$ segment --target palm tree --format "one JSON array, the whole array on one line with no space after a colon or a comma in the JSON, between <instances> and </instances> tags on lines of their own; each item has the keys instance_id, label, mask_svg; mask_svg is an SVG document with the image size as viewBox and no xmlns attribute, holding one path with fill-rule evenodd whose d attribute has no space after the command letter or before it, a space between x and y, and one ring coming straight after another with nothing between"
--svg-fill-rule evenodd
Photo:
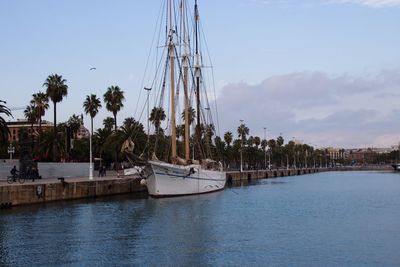
<instances>
[{"instance_id":1,"label":"palm tree","mask_svg":"<svg viewBox=\"0 0 400 267\"><path fill-rule=\"evenodd\" d=\"M4 101L0 100L0 139L1 143L6 143L7 139L8 141L9 130L7 124L7 123L1 114L3 114L6 116L10 116L12 117L11 111L5 104L7 103Z\"/></svg>"},{"instance_id":2,"label":"palm tree","mask_svg":"<svg viewBox=\"0 0 400 267\"><path fill-rule=\"evenodd\" d=\"M74 114L68 119L67 124L69 127L73 136L73 138L76 138L77 136L77 134L80 129L82 124L83 124L83 120L82 116L79 116Z\"/></svg>"},{"instance_id":3,"label":"palm tree","mask_svg":"<svg viewBox=\"0 0 400 267\"><path fill-rule=\"evenodd\" d=\"M254 143L257 149L258 149L259 145L261 144L261 140L260 137L256 136L254 138Z\"/></svg>"},{"instance_id":4,"label":"palm tree","mask_svg":"<svg viewBox=\"0 0 400 267\"><path fill-rule=\"evenodd\" d=\"M35 106L31 104L32 105L28 105L24 111L24 115L25 117L31 125L30 134L32 142L32 147L33 145L33 141L34 135L33 128L33 124L37 122L38 118L37 110Z\"/></svg>"},{"instance_id":5,"label":"palm tree","mask_svg":"<svg viewBox=\"0 0 400 267\"><path fill-rule=\"evenodd\" d=\"M68 87L66 84L66 80L62 78L62 76L57 74L53 74L48 76L43 86L46 86L46 93L47 95L53 103L54 109L54 133L53 131L54 138L53 147L54 145L53 152L53 161L56 161L57 154L56 149L57 130L56 117L56 107L57 103L61 102L66 95L67 97L68 91Z\"/></svg>"},{"instance_id":6,"label":"palm tree","mask_svg":"<svg viewBox=\"0 0 400 267\"><path fill-rule=\"evenodd\" d=\"M114 119L114 131L116 135L117 133L117 114L121 109L124 106L122 102L125 100L124 96L124 92L117 86L111 86L109 87L108 87L106 92L103 96L106 107L107 110L113 113ZM115 155L115 166L118 173L117 159L118 157L118 149L116 146Z\"/></svg>"},{"instance_id":7,"label":"palm tree","mask_svg":"<svg viewBox=\"0 0 400 267\"><path fill-rule=\"evenodd\" d=\"M232 132L229 131L225 133L224 136L224 140L226 143L228 147L229 147L232 142L233 138L233 136Z\"/></svg>"},{"instance_id":8,"label":"palm tree","mask_svg":"<svg viewBox=\"0 0 400 267\"><path fill-rule=\"evenodd\" d=\"M116 139L118 143L116 143L116 147L121 148L123 143L127 140L131 140L136 143L135 144L135 150L138 151L143 151L146 141L147 136L145 135L143 124L137 121L132 118L134 120L129 119L125 122L123 126L121 126L117 133L117 137Z\"/></svg>"},{"instance_id":9,"label":"palm tree","mask_svg":"<svg viewBox=\"0 0 400 267\"><path fill-rule=\"evenodd\" d=\"M117 86L111 86L107 88L107 92L103 95L104 99L104 101L106 104L106 109L111 112L113 113L114 119L114 130L117 131L117 114L121 109L124 106L122 102L125 100L124 96L124 92Z\"/></svg>"},{"instance_id":10,"label":"palm tree","mask_svg":"<svg viewBox=\"0 0 400 267\"><path fill-rule=\"evenodd\" d=\"M123 125L125 126L132 125L136 123L136 120L132 117L128 117L124 119Z\"/></svg>"},{"instance_id":11,"label":"palm tree","mask_svg":"<svg viewBox=\"0 0 400 267\"><path fill-rule=\"evenodd\" d=\"M149 120L154 124L156 131L157 134L159 131L160 126L162 121L165 120L166 116L164 109L161 107L154 107L151 112Z\"/></svg>"},{"instance_id":12,"label":"palm tree","mask_svg":"<svg viewBox=\"0 0 400 267\"><path fill-rule=\"evenodd\" d=\"M92 147L93 129L93 119L97 114L99 110L100 107L101 109L101 102L99 98L94 94L89 95L86 96L86 99L83 104L84 109L86 114L90 114L91 120L90 142L89 147L90 145L90 164L92 164ZM90 179L92 178L93 172L92 165L90 167Z\"/></svg>"},{"instance_id":13,"label":"palm tree","mask_svg":"<svg viewBox=\"0 0 400 267\"><path fill-rule=\"evenodd\" d=\"M95 153L99 153L100 160L101 159L103 159L103 154L106 149L107 151L107 141L109 137L110 137L112 133L110 128L106 128L102 129L99 129L95 132L93 137L94 149Z\"/></svg>"},{"instance_id":14,"label":"palm tree","mask_svg":"<svg viewBox=\"0 0 400 267\"><path fill-rule=\"evenodd\" d=\"M190 106L189 108L188 106L189 121L189 125L191 125L194 121L196 117L196 112L194 108ZM183 121L185 120L185 112L182 112L181 116Z\"/></svg>"},{"instance_id":15,"label":"palm tree","mask_svg":"<svg viewBox=\"0 0 400 267\"><path fill-rule=\"evenodd\" d=\"M246 139L246 135L250 134L249 133L249 129L245 124L241 124L238 128L237 130L238 134L238 136L243 140L241 141L245 141Z\"/></svg>"},{"instance_id":16,"label":"palm tree","mask_svg":"<svg viewBox=\"0 0 400 267\"><path fill-rule=\"evenodd\" d=\"M103 125L105 129L111 130L113 128L114 124L114 118L110 117L108 117L103 120Z\"/></svg>"},{"instance_id":17,"label":"palm tree","mask_svg":"<svg viewBox=\"0 0 400 267\"><path fill-rule=\"evenodd\" d=\"M37 113L39 121L39 134L42 130L41 128L42 122L42 118L45 114L45 112L49 107L48 101L48 96L44 93L39 91L38 93L32 95L33 98L30 103L35 106L35 108L37 111Z\"/></svg>"},{"instance_id":18,"label":"palm tree","mask_svg":"<svg viewBox=\"0 0 400 267\"><path fill-rule=\"evenodd\" d=\"M102 106L101 103L100 98L96 98L98 97L94 94L89 95L86 96L86 99L83 104L84 109L85 113L90 115L91 119L91 135L93 135L93 119L97 114L99 110Z\"/></svg>"}]
</instances>

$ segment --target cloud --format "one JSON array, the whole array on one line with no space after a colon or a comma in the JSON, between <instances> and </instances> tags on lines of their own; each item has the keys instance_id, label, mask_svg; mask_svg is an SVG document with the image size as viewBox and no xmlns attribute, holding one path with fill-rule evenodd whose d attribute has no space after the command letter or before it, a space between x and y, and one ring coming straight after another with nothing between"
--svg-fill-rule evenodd
<instances>
[{"instance_id":1,"label":"cloud","mask_svg":"<svg viewBox=\"0 0 400 267\"><path fill-rule=\"evenodd\" d=\"M284 6L298 6L299 4L308 6L312 5L321 4L356 4L376 8L377 8L400 7L400 0L305 0L300 2L300 4L298 0L252 0L248 3L257 4L275 5Z\"/></svg>"},{"instance_id":2,"label":"cloud","mask_svg":"<svg viewBox=\"0 0 400 267\"><path fill-rule=\"evenodd\" d=\"M282 132L287 139L293 137L311 143L334 146L353 147L368 145L392 145L400 131L398 103L400 99L398 93L400 89L400 70L383 71L377 75L366 78L347 75L332 76L322 72L302 72L273 76L256 85L251 85L244 82L226 85L221 90L218 100L220 130L224 132L229 130L235 132L242 118L250 129L250 135L263 136L263 127L267 127L269 136L275 137ZM385 136L392 136L385 141Z\"/></svg>"},{"instance_id":3,"label":"cloud","mask_svg":"<svg viewBox=\"0 0 400 267\"><path fill-rule=\"evenodd\" d=\"M351 3L364 5L377 8L390 7L400 6L400 0L331 0L328 2L335 3Z\"/></svg>"}]
</instances>

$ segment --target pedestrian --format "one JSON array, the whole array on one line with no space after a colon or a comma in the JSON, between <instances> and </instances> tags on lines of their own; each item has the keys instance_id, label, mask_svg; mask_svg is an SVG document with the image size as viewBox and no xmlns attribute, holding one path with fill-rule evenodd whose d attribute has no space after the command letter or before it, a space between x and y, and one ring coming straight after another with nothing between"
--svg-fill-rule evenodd
<instances>
[{"instance_id":1,"label":"pedestrian","mask_svg":"<svg viewBox=\"0 0 400 267\"><path fill-rule=\"evenodd\" d=\"M12 176L14 182L16 182L16 178L19 171L17 170L15 164L14 166L11 170L10 172Z\"/></svg>"},{"instance_id":2,"label":"pedestrian","mask_svg":"<svg viewBox=\"0 0 400 267\"><path fill-rule=\"evenodd\" d=\"M103 166L102 169L102 176L106 176L106 166Z\"/></svg>"},{"instance_id":3,"label":"pedestrian","mask_svg":"<svg viewBox=\"0 0 400 267\"><path fill-rule=\"evenodd\" d=\"M33 167L31 173L32 180L34 183L35 179L39 179L39 175L38 170L36 167Z\"/></svg>"},{"instance_id":4,"label":"pedestrian","mask_svg":"<svg viewBox=\"0 0 400 267\"><path fill-rule=\"evenodd\" d=\"M30 166L27 171L26 175L27 179L32 179L32 183L34 180L32 176L32 167Z\"/></svg>"}]
</instances>

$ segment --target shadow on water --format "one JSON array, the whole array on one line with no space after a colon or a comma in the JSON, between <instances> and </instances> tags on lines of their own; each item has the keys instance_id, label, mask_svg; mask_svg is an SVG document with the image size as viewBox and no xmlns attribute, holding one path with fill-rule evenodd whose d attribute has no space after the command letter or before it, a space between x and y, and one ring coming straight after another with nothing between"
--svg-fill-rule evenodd
<instances>
[{"instance_id":1,"label":"shadow on water","mask_svg":"<svg viewBox=\"0 0 400 267\"><path fill-rule=\"evenodd\" d=\"M247 180L235 181L231 183L226 185L226 188L232 188L247 187L263 185L280 185L289 183L285 180L286 176L285 178L273 178L267 179Z\"/></svg>"}]
</instances>

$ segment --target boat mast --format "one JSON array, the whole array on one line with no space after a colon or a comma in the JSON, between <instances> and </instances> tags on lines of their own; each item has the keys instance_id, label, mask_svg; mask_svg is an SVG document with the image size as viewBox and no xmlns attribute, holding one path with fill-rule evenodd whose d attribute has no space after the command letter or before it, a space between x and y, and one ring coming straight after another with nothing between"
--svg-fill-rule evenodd
<instances>
[{"instance_id":1,"label":"boat mast","mask_svg":"<svg viewBox=\"0 0 400 267\"><path fill-rule=\"evenodd\" d=\"M182 0L182 6L181 4L182 12L183 33L184 37L183 39L184 51L183 56L182 58L184 70L184 80L183 78L184 86L184 115L185 129L184 133L185 133L184 139L185 151L185 160L187 163L190 159L189 135L189 114L188 107L189 109L188 100L188 52L187 48L188 44L186 28L186 1Z\"/></svg>"},{"instance_id":2,"label":"boat mast","mask_svg":"<svg viewBox=\"0 0 400 267\"><path fill-rule=\"evenodd\" d=\"M202 158L201 143L201 123L200 118L201 114L200 107L200 77L201 73L200 65L199 44L198 36L199 34L199 14L198 9L197 0L195 0L195 57L196 61L195 66L196 90L196 104L197 114L196 133L198 148L199 158L201 159Z\"/></svg>"},{"instance_id":3,"label":"boat mast","mask_svg":"<svg viewBox=\"0 0 400 267\"><path fill-rule=\"evenodd\" d=\"M171 161L174 165L175 164L177 160L176 141L176 132L175 111L175 86L174 75L175 69L174 71L175 57L175 48L173 40L173 35L174 33L172 25L172 19L173 21L172 12L172 0L169 0L169 11L170 25L169 36L169 53L170 61L171 95L171 150L172 148Z\"/></svg>"}]
</instances>

